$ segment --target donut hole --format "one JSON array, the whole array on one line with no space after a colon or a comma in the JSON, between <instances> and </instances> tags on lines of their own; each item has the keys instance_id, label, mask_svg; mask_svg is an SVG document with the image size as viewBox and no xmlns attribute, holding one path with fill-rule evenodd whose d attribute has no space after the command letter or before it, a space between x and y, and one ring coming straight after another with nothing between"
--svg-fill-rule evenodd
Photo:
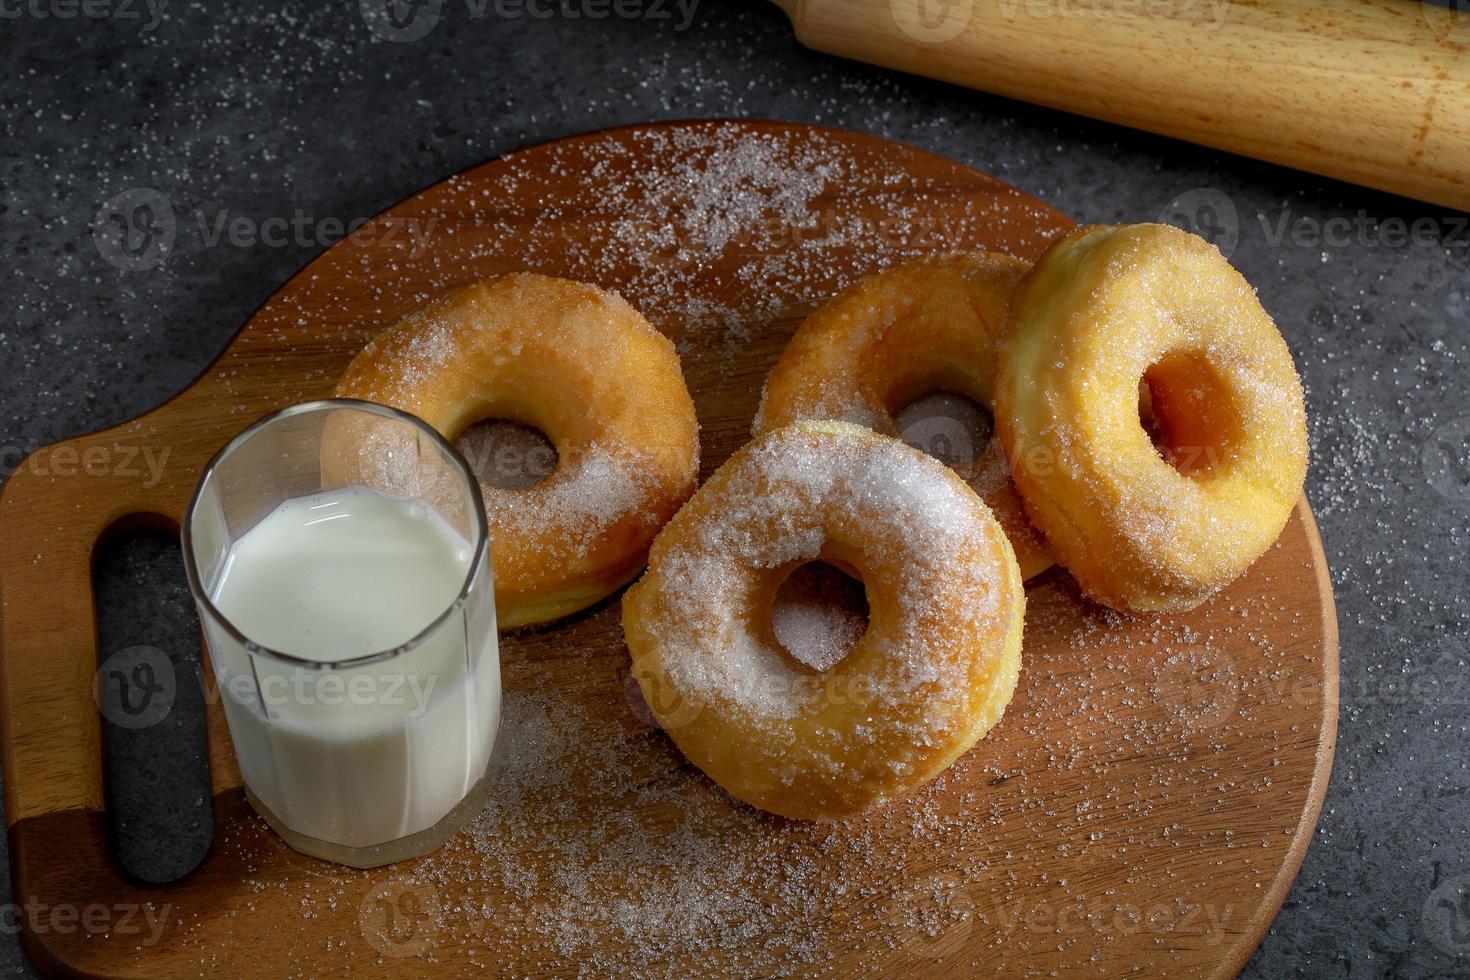
<instances>
[{"instance_id":1,"label":"donut hole","mask_svg":"<svg viewBox=\"0 0 1470 980\"><path fill-rule=\"evenodd\" d=\"M894 413L894 421L902 441L959 471L973 467L980 458L994 435L994 419L992 413L978 402L962 394L946 390L937 390L918 397Z\"/></svg>"},{"instance_id":2,"label":"donut hole","mask_svg":"<svg viewBox=\"0 0 1470 980\"><path fill-rule=\"evenodd\" d=\"M816 671L826 671L849 655L867 631L869 620L869 607L865 587L860 579L825 561L815 560L798 565L789 572L776 590L771 609L771 628L778 642L792 658Z\"/></svg>"},{"instance_id":3,"label":"donut hole","mask_svg":"<svg viewBox=\"0 0 1470 980\"><path fill-rule=\"evenodd\" d=\"M1241 433L1240 415L1229 390L1217 373L1204 358L1191 352L1167 355L1145 371L1139 385L1139 420L1160 456L1183 475L1193 477L1207 476L1224 466Z\"/></svg>"},{"instance_id":4,"label":"donut hole","mask_svg":"<svg viewBox=\"0 0 1470 980\"><path fill-rule=\"evenodd\" d=\"M488 418L473 424L464 430L455 441L456 446L465 457L472 470L483 485L504 490L527 490L541 483L555 471L558 461L558 454L552 441L538 428L513 420L501 418Z\"/></svg>"}]
</instances>

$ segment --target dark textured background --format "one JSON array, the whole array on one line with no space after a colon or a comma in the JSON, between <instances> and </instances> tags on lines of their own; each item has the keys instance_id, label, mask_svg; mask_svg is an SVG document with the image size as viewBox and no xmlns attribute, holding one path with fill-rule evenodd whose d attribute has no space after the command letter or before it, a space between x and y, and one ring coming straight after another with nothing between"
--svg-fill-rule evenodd
<instances>
[{"instance_id":1,"label":"dark textured background","mask_svg":"<svg viewBox=\"0 0 1470 980\"><path fill-rule=\"evenodd\" d=\"M1470 904L1458 901L1470 871L1470 699L1465 558L1470 509L1470 236L1461 215L1253 162L814 54L799 47L774 6L703 0L686 30L677 11L668 20L482 17L453 0L425 39L389 44L371 33L351 0L276 6L248 2L172 3L154 31L142 19L36 16L63 9L50 0L0 3L0 283L0 474L37 446L138 415L188 384L271 291L321 249L313 242L247 247L205 241L193 216L351 218L370 216L417 189L509 149L599 127L666 117L753 116L817 122L872 132L945 154L1009 181L1084 221L1150 221L1169 211L1239 235L1233 255L1290 341L1307 384L1315 456L1308 486L1332 564L1342 628L1342 705L1338 756L1321 824L1295 887L1246 974L1254 976L1428 977L1470 973ZM190 728L199 693L187 681L167 722L135 734L110 732L119 848L128 867L150 878L180 874L202 854L210 823L200 747ZM180 664L197 664L187 596L172 542L143 539L105 557L98 574L106 652L141 643L162 648ZM158 269L127 272L104 261L93 235L94 217L112 196L136 187L162 192L180 217L175 249ZM0 965L25 974L10 916L0 916ZM1422 240L1403 243L1395 223L1419 220Z\"/></svg>"}]
</instances>

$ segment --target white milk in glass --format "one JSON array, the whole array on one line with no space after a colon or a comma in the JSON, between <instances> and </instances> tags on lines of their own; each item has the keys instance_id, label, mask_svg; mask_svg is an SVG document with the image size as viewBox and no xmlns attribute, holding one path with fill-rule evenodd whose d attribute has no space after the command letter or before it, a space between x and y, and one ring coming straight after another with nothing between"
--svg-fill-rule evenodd
<instances>
[{"instance_id":1,"label":"white milk in glass","mask_svg":"<svg viewBox=\"0 0 1470 980\"><path fill-rule=\"evenodd\" d=\"M423 831L444 818L484 776L499 723L500 685L494 620L484 630L449 622L411 650L366 666L322 670L261 656L229 655L239 644L212 636L211 649L226 659L224 702L243 778L257 799L298 834L352 847L370 847ZM234 541L215 578L210 597L223 616L253 642L299 659L337 662L397 648L420 635L455 603L476 559L469 542L426 504L357 486L287 500Z\"/></svg>"}]
</instances>

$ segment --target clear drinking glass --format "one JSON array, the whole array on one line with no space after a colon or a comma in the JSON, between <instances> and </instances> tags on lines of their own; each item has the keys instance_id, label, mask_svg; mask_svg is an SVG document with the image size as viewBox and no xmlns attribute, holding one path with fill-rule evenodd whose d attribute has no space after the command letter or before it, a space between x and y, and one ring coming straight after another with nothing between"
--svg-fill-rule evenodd
<instances>
[{"instance_id":1,"label":"clear drinking glass","mask_svg":"<svg viewBox=\"0 0 1470 980\"><path fill-rule=\"evenodd\" d=\"M433 851L479 810L488 782L500 718L500 672L488 530L478 483L462 456L432 428L405 412L342 398L300 405L261 419L236 437L207 465L185 516L181 535L186 565L248 799L271 826L297 851L358 867L376 866ZM282 555L315 546L315 536L271 536L276 523L242 546L241 538L281 509L323 509L324 519L355 517L332 529L334 555L322 569L309 560L291 565L287 575L261 575L247 620L264 636L281 621L313 625L326 604L342 616L341 602L355 602L351 584L364 574L408 591L422 583L392 578L402 557L377 534L358 534L354 506L364 495L433 522L456 556L452 568L430 565L452 583L463 565L463 584L419 623L398 622L380 646L369 644L351 656L321 656L345 630L326 625L343 619L322 615L323 631L272 648L220 611L226 574L235 588L261 544L279 540ZM351 623L373 637L375 609L364 595L360 618ZM232 592L231 604L251 599Z\"/></svg>"}]
</instances>

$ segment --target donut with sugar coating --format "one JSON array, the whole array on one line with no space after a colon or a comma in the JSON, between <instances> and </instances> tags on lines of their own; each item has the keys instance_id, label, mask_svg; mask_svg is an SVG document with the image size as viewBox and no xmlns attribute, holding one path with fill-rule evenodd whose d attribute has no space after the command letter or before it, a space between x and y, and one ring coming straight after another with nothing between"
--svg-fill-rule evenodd
<instances>
[{"instance_id":1,"label":"donut with sugar coating","mask_svg":"<svg viewBox=\"0 0 1470 980\"><path fill-rule=\"evenodd\" d=\"M992 406L998 349L1004 337L1012 294L1030 265L1002 252L966 252L918 258L862 279L823 305L802 323L768 377L753 429L758 434L804 419L832 419L853 422L920 445L943 438L951 452L946 461L984 499L1009 537L1024 576L1030 578L1053 564L1041 533L1030 524L1009 474L1004 453L993 435L982 445L969 445L971 434L932 420L900 433L899 410L921 397L941 390L964 396L989 410Z\"/></svg>"},{"instance_id":2,"label":"donut with sugar coating","mask_svg":"<svg viewBox=\"0 0 1470 980\"><path fill-rule=\"evenodd\" d=\"M1081 227L1056 241L1031 270L1017 294L997 384L997 429L1029 515L1088 596L1128 611L1180 611L1193 608L1242 574L1278 538L1302 490L1309 452L1302 386L1286 344L1244 277L1207 241L1169 225Z\"/></svg>"},{"instance_id":3,"label":"donut with sugar coating","mask_svg":"<svg viewBox=\"0 0 1470 980\"><path fill-rule=\"evenodd\" d=\"M370 343L348 366L336 388L336 395L382 403L414 413L452 441L482 418L505 418L540 429L557 449L557 466L543 481L527 489L502 489L482 483L490 529L498 623L505 628L557 619L599 601L638 575L655 534L695 489L699 464L698 429L694 407L673 345L623 299L589 284L534 274L512 274L458 288L413 313Z\"/></svg>"},{"instance_id":4,"label":"donut with sugar coating","mask_svg":"<svg viewBox=\"0 0 1470 980\"><path fill-rule=\"evenodd\" d=\"M1023 582L1010 545L988 508L951 469L911 447L855 424L807 421L771 431L735 453L699 490L657 537L646 574L623 596L623 625L636 679L652 712L687 758L731 794L757 807L792 818L835 819L923 785L944 770L997 723L1018 682L1024 605ZM788 654L775 638L770 611L778 587L793 569L818 558L853 568L864 585L870 609L868 629L844 659L824 671L814 670Z\"/></svg>"}]
</instances>

